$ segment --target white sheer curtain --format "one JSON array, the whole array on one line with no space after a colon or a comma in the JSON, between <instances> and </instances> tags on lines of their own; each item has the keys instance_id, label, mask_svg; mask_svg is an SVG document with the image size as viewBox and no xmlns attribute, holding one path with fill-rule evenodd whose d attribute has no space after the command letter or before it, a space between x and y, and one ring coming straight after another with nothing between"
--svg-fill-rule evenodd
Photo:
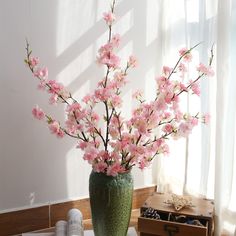
<instances>
[{"instance_id":1,"label":"white sheer curtain","mask_svg":"<svg viewBox=\"0 0 236 236\"><path fill-rule=\"evenodd\" d=\"M176 141L171 144L171 153L169 157L163 157L158 160L158 177L157 179L158 191L169 191L181 194L188 193L215 199L216 228L215 236L221 235L222 230L226 231L228 235L233 235L235 230L236 220L236 154L234 148L236 144L236 91L236 77L234 68L236 68L236 0L162 0L160 5L163 11L162 20L163 65L170 62L174 63L174 54L181 46L186 45L190 47L202 41L202 44L197 48L196 55L199 61L207 64L207 55L214 43L214 61L216 73L215 78L211 78L202 82L201 86L202 92L200 101L191 98L184 106L191 111L210 112L212 118L209 126L203 125L194 131L189 139L185 140Z\"/></svg>"}]
</instances>

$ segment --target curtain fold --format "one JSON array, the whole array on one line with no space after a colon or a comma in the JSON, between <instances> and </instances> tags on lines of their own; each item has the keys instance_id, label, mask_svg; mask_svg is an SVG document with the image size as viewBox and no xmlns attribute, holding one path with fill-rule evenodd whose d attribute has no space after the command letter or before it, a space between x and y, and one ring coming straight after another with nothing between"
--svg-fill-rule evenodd
<instances>
[{"instance_id":1,"label":"curtain fold","mask_svg":"<svg viewBox=\"0 0 236 236\"><path fill-rule=\"evenodd\" d=\"M216 231L219 236L221 231L224 225L220 223L224 221L224 214L223 216L224 209L227 209L227 205L229 201L229 197L230 182L232 178L231 168L230 167L232 164L232 157L228 155L227 156L228 150L226 142L227 136L226 131L227 133L228 120L226 110L227 112L227 96L229 85L230 80L229 75L229 43L230 21L230 2L226 0L224 2L219 0L218 3L217 26L217 50L216 73L217 82L216 111L216 137L215 141L216 145L215 164L215 168L216 172L215 177L215 195L214 193L216 216Z\"/></svg>"},{"instance_id":2,"label":"curtain fold","mask_svg":"<svg viewBox=\"0 0 236 236\"><path fill-rule=\"evenodd\" d=\"M215 236L220 236L222 231L227 232L227 235L235 235L236 215L236 205L235 201L236 197L236 162L235 147L236 141L235 137L236 131L236 77L234 68L236 68L236 46L234 45L236 41L236 0L181 0L177 1L173 0L162 0L162 45L163 65L170 62L174 65L174 53L185 44L188 48L202 41L200 46L196 49L196 55L200 61L207 64L207 55L214 43L214 66L216 73L215 77L208 80L204 80L201 84L201 89L202 93L200 102L191 98L184 106L191 111L195 109L204 112L210 112L212 118L210 126L202 126L194 130L188 140L181 140L170 144L171 153L169 157L160 157L157 162L159 166L157 180L158 191L173 192L179 194L188 193L209 198L214 198L215 202L216 227Z\"/></svg>"}]
</instances>

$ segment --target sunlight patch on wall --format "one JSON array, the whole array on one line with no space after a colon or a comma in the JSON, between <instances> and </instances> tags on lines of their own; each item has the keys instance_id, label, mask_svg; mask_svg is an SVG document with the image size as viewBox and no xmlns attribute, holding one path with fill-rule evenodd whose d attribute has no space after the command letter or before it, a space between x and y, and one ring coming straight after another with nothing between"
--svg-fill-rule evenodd
<instances>
[{"instance_id":1,"label":"sunlight patch on wall","mask_svg":"<svg viewBox=\"0 0 236 236\"><path fill-rule=\"evenodd\" d=\"M91 90L91 81L89 80L85 81L73 94L73 95L76 99L80 101L81 100L82 100L85 95L86 97L86 95L91 93L90 88Z\"/></svg>"},{"instance_id":2,"label":"sunlight patch on wall","mask_svg":"<svg viewBox=\"0 0 236 236\"><path fill-rule=\"evenodd\" d=\"M96 9L94 6L96 2L92 0L72 0L68 1L60 0L58 2L58 13L57 20L58 24L57 29L57 36L56 55L59 56L82 36L94 25L95 13L92 9Z\"/></svg>"},{"instance_id":3,"label":"sunlight patch on wall","mask_svg":"<svg viewBox=\"0 0 236 236\"><path fill-rule=\"evenodd\" d=\"M94 61L93 47L92 45L87 48L76 58L72 61L59 73L57 78L59 82L63 83L65 86L69 86L72 82L80 76L80 74L84 72Z\"/></svg>"},{"instance_id":4,"label":"sunlight patch on wall","mask_svg":"<svg viewBox=\"0 0 236 236\"><path fill-rule=\"evenodd\" d=\"M146 25L146 44L147 48L156 38L157 40L158 32L158 28L160 12L160 8L157 6L161 5L157 3L159 2L155 0L149 0L148 2L147 0L146 18L147 16Z\"/></svg>"},{"instance_id":5,"label":"sunlight patch on wall","mask_svg":"<svg viewBox=\"0 0 236 236\"><path fill-rule=\"evenodd\" d=\"M114 25L113 30L114 33L119 32L119 33L121 36L128 32L133 26L134 22L134 10L132 9L128 11L125 15L121 17L117 16L117 21Z\"/></svg>"}]
</instances>

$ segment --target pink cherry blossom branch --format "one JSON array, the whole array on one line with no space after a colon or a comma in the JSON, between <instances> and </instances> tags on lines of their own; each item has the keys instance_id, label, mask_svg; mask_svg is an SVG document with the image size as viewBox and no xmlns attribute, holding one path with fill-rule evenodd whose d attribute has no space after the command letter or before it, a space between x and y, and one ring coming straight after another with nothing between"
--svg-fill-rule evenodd
<instances>
[{"instance_id":1,"label":"pink cherry blossom branch","mask_svg":"<svg viewBox=\"0 0 236 236\"><path fill-rule=\"evenodd\" d=\"M95 131L99 136L101 138L104 145L105 148L106 142L104 138L97 128L95 127L94 126Z\"/></svg>"},{"instance_id":2,"label":"pink cherry blossom branch","mask_svg":"<svg viewBox=\"0 0 236 236\"><path fill-rule=\"evenodd\" d=\"M172 132L166 133L159 138L157 139L156 135L153 139L151 139L147 140L142 146L147 146L154 143L155 142L159 139L165 139L170 135L173 133L175 133L175 131L174 130L170 131Z\"/></svg>"},{"instance_id":3,"label":"pink cherry blossom branch","mask_svg":"<svg viewBox=\"0 0 236 236\"><path fill-rule=\"evenodd\" d=\"M108 65L107 66L107 70L105 78L105 81L104 88L106 87L109 73L110 73L110 69ZM110 23L109 26L109 31L108 42L112 41L111 40L112 30L112 23ZM114 13L115 5L115 0L113 0L113 2L111 6L111 11L112 15Z\"/></svg>"},{"instance_id":4,"label":"pink cherry blossom branch","mask_svg":"<svg viewBox=\"0 0 236 236\"><path fill-rule=\"evenodd\" d=\"M108 147L109 137L109 127L110 121L112 117L112 112L110 116L109 114L109 110L107 101L104 101L106 116L106 132L104 146L105 147L105 151L107 151ZM106 88L107 84L108 77L110 72L110 68L107 64L107 70L105 78L104 88ZM108 41L110 44L112 32L112 24L113 23L109 24L109 34ZM115 0L113 0L111 7L111 14L114 14L115 4ZM104 138L101 139L104 141ZM102 136L101 134L100 138Z\"/></svg>"},{"instance_id":5,"label":"pink cherry blossom branch","mask_svg":"<svg viewBox=\"0 0 236 236\"><path fill-rule=\"evenodd\" d=\"M43 80L39 75L35 75L34 66L31 65L30 61L30 57L32 53L32 50L30 50L30 46L28 40L26 40L26 47L27 59L25 59L25 63L27 64L30 70L35 77L41 81ZM65 103L68 105L70 105L70 104L61 94L54 90L53 92ZM74 98L70 92L69 91L69 95L68 99L69 97L74 103L78 103L78 101ZM48 83L46 82L45 84L49 90L52 90L52 86Z\"/></svg>"},{"instance_id":6,"label":"pink cherry blossom branch","mask_svg":"<svg viewBox=\"0 0 236 236\"><path fill-rule=\"evenodd\" d=\"M110 24L109 27L109 41L108 39L109 43L111 40L112 28L112 24ZM115 6L115 0L113 0L111 7L111 13L114 14Z\"/></svg>"},{"instance_id":7,"label":"pink cherry blossom branch","mask_svg":"<svg viewBox=\"0 0 236 236\"><path fill-rule=\"evenodd\" d=\"M138 138L139 139L137 139L135 144L138 145L139 141L141 140L142 134L140 134Z\"/></svg>"},{"instance_id":8,"label":"pink cherry blossom branch","mask_svg":"<svg viewBox=\"0 0 236 236\"><path fill-rule=\"evenodd\" d=\"M209 59L209 66L211 66L213 61L214 55L214 51L213 53L214 47L214 43L211 48L211 52L210 50L211 54L211 57Z\"/></svg>"},{"instance_id":9,"label":"pink cherry blossom branch","mask_svg":"<svg viewBox=\"0 0 236 236\"><path fill-rule=\"evenodd\" d=\"M180 90L177 94L174 94L172 99L173 99L177 96L178 96L184 92L188 92L189 90L193 85L194 84L202 77L206 74L203 73L200 75L192 82L184 89Z\"/></svg>"},{"instance_id":10,"label":"pink cherry blossom branch","mask_svg":"<svg viewBox=\"0 0 236 236\"><path fill-rule=\"evenodd\" d=\"M32 73L34 74L34 68L31 64L30 61L30 57L32 53L32 50L30 50L28 41L26 39L26 45L27 59L25 61ZM78 137L70 134L63 128L62 130L68 135L74 138L78 138L84 141L88 142L88 138L86 137L84 132L82 131L81 133L83 137L82 139L78 134ZM65 104L70 105L70 103L60 94L56 91L53 92L56 93L60 99L62 99ZM77 100L72 97L71 93L68 93L71 95L68 97L72 99L74 103L78 103ZM79 123L76 116L75 112L73 112L73 113L76 121L78 125ZM45 83L49 90L50 90L53 88L47 83ZM37 78L41 81L42 81L42 78L38 75L36 75Z\"/></svg>"},{"instance_id":11,"label":"pink cherry blossom branch","mask_svg":"<svg viewBox=\"0 0 236 236\"><path fill-rule=\"evenodd\" d=\"M107 101L104 101L106 113L106 129L105 144L105 150L106 152L108 148L109 136L109 126L110 122L109 115L109 110L108 106Z\"/></svg>"},{"instance_id":12,"label":"pink cherry blossom branch","mask_svg":"<svg viewBox=\"0 0 236 236\"><path fill-rule=\"evenodd\" d=\"M117 112L114 106L112 104L112 115L113 113L116 118L117 118L118 124L118 129L120 137L120 140L122 140L121 127L122 129L123 123L120 122L120 116L121 112L117 113ZM112 117L113 116L110 116L110 121Z\"/></svg>"},{"instance_id":13,"label":"pink cherry blossom branch","mask_svg":"<svg viewBox=\"0 0 236 236\"><path fill-rule=\"evenodd\" d=\"M103 140L105 139L105 149L107 152L109 140L109 129L110 121L113 115L113 108L110 113L109 110L108 101L106 100L104 101L103 102L105 107L105 111L106 115L105 114L106 126L106 132L105 137ZM115 0L113 0L111 7L111 11L110 13L106 13L104 17L109 26L109 32L108 43L111 43L112 29L112 25L114 18L114 16ZM105 88L107 87L107 83L109 78L109 75L111 71L112 66L109 66L107 63L107 69L103 86ZM129 67L134 66L134 64L127 62L127 65L124 72L124 75L126 75ZM117 94L119 93L119 89L118 88L116 92ZM135 63L134 59L133 58L132 62ZM115 67L114 70L116 69Z\"/></svg>"},{"instance_id":14,"label":"pink cherry blossom branch","mask_svg":"<svg viewBox=\"0 0 236 236\"><path fill-rule=\"evenodd\" d=\"M30 61L30 57L32 53L32 50L29 49L29 44L27 40L26 39L26 44L27 60L26 58L25 62L28 66L32 73L35 74L34 68L31 64ZM55 91L54 91L58 96L59 98L63 100L63 102L69 105L68 101L60 94ZM42 81L42 78L38 75L33 75L37 78L41 81ZM47 83L44 84L48 87L49 90L53 88ZM75 102L76 100L72 98L72 97L70 92L70 99L71 97Z\"/></svg>"},{"instance_id":15,"label":"pink cherry blossom branch","mask_svg":"<svg viewBox=\"0 0 236 236\"><path fill-rule=\"evenodd\" d=\"M173 118L168 121L164 121L162 122L160 121L158 125L159 126L170 123L176 119Z\"/></svg>"},{"instance_id":16,"label":"pink cherry blossom branch","mask_svg":"<svg viewBox=\"0 0 236 236\"><path fill-rule=\"evenodd\" d=\"M122 113L117 113L116 109L113 107L114 115L117 119L118 123L119 140L120 141L122 141L122 135L121 128L122 130L123 123L121 123L120 118L120 114ZM126 157L128 156L129 152L125 152L123 149L123 147L121 150L122 162L124 162Z\"/></svg>"},{"instance_id":17,"label":"pink cherry blossom branch","mask_svg":"<svg viewBox=\"0 0 236 236\"><path fill-rule=\"evenodd\" d=\"M174 130L170 131L172 132L166 133L159 138L161 139L165 139L170 135L173 133L175 133L175 131Z\"/></svg>"},{"instance_id":18,"label":"pink cherry blossom branch","mask_svg":"<svg viewBox=\"0 0 236 236\"><path fill-rule=\"evenodd\" d=\"M93 130L94 129L96 134L100 137L104 145L105 148L106 143L104 138L100 131L96 128L98 127L93 126ZM85 118L85 122L88 122L88 124L92 122L93 121L90 121L86 116ZM83 137L85 137L85 141L89 142L87 141L89 141L85 136L84 132L82 132Z\"/></svg>"},{"instance_id":19,"label":"pink cherry blossom branch","mask_svg":"<svg viewBox=\"0 0 236 236\"><path fill-rule=\"evenodd\" d=\"M175 95L174 93L173 98L176 96L178 96L182 93L187 91L186 90L188 91L188 89L190 89L193 85L194 84L201 78L207 74L203 72L199 75L199 76L184 89L183 89L178 93ZM211 49L211 55L209 59L209 65L210 67L213 61L214 56L213 49L214 44ZM198 43L197 45L193 47L193 48L199 45Z\"/></svg>"},{"instance_id":20,"label":"pink cherry blossom branch","mask_svg":"<svg viewBox=\"0 0 236 236\"><path fill-rule=\"evenodd\" d=\"M59 129L64 133L69 136L73 138L79 139L83 141L87 141L83 138L78 134L76 136L69 133L66 129L61 126L59 122L57 122L59 126ZM47 119L47 123L50 124L54 122L55 120L52 119L49 115L45 114L45 116Z\"/></svg>"},{"instance_id":21,"label":"pink cherry blossom branch","mask_svg":"<svg viewBox=\"0 0 236 236\"><path fill-rule=\"evenodd\" d=\"M150 162L158 155L160 154L158 150L150 159Z\"/></svg>"},{"instance_id":22,"label":"pink cherry blossom branch","mask_svg":"<svg viewBox=\"0 0 236 236\"><path fill-rule=\"evenodd\" d=\"M156 97L154 101L148 102L142 99L142 94L136 93L135 97L140 103L136 109L134 110L130 119L126 120L122 117L119 108L122 103L121 93L123 87L127 82L126 77L129 68L134 68L137 64L137 60L131 54L124 69L120 67L120 59L115 53L115 49L119 47L120 39L119 34L113 35L113 24L116 18L114 12L116 0L111 0L112 4L109 12L103 14L103 18L108 26L108 40L98 51L97 62L105 67L106 71L104 77L98 83L98 88L91 94L86 95L82 101L87 105L81 108L81 104L76 101L63 85L53 80L47 80L48 75L47 68L40 68L38 58L31 56L32 52L27 41L26 47L27 57L25 61L31 71L36 78L40 80L40 88L46 89L51 95L50 102L62 102L68 105L66 110L67 118L65 122L65 128L60 125L60 123L44 113L40 108L35 108L32 112L35 118L42 120L46 117L50 131L58 137L62 137L66 134L73 138L80 139L78 147L84 151L84 159L88 161L92 166L94 171L103 173L114 176L132 168L136 163L141 170L146 167L155 156L168 153L169 149L167 141L170 137L187 137L191 132L194 126L198 124L199 120L199 115L192 116L187 113L184 116L179 106L179 95L184 92L192 92L198 96L200 92L198 80L204 76L213 74L211 67L213 56L213 48L211 51L211 56L208 67L200 63L197 68L198 76L194 81L190 81L186 84L178 80L170 79L175 72L180 78L184 78L186 72L188 71L185 63L191 60L192 56L191 51L200 44L198 44L189 49L184 48L179 51L180 55L173 69L167 66L163 66L162 75L157 78L157 86ZM100 115L95 112L95 107L97 103L102 103L103 108L104 128L101 128L99 124ZM203 119L206 124L210 117L206 115ZM161 132L154 134L156 127Z\"/></svg>"},{"instance_id":23,"label":"pink cherry blossom branch","mask_svg":"<svg viewBox=\"0 0 236 236\"><path fill-rule=\"evenodd\" d=\"M201 44L202 43L199 43L197 44L188 50L182 55L180 57L172 70L169 75L167 79L171 79L169 78L171 77L174 72L175 74L175 71L181 60L195 48Z\"/></svg>"},{"instance_id":24,"label":"pink cherry blossom branch","mask_svg":"<svg viewBox=\"0 0 236 236\"><path fill-rule=\"evenodd\" d=\"M84 139L84 141L88 142L89 140L86 136L84 132L85 131L81 131L81 133ZM77 118L75 111L73 111L73 115L77 124L79 125L80 123Z\"/></svg>"}]
</instances>

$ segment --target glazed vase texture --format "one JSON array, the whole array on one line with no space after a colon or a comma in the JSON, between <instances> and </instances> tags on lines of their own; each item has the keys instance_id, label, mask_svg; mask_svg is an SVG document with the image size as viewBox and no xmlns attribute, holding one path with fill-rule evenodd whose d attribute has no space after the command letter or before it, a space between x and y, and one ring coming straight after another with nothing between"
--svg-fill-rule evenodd
<instances>
[{"instance_id":1,"label":"glazed vase texture","mask_svg":"<svg viewBox=\"0 0 236 236\"><path fill-rule=\"evenodd\" d=\"M92 222L95 236L126 236L129 224L132 206L133 182L132 176L130 172L126 173L119 174L115 177L111 176L108 176L103 173L97 173L92 171L90 175L89 184L89 188L90 202L92 217Z\"/></svg>"}]
</instances>

